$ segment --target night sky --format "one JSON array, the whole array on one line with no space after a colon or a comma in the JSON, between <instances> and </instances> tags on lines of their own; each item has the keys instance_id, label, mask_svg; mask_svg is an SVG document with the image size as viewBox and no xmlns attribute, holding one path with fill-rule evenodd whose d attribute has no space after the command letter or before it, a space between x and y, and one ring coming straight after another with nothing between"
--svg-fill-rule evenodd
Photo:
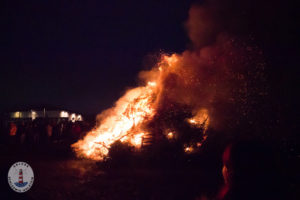
<instances>
[{"instance_id":1,"label":"night sky","mask_svg":"<svg viewBox=\"0 0 300 200\"><path fill-rule=\"evenodd\" d=\"M0 110L5 110L24 105L28 106L51 105L86 113L98 113L102 110L111 106L122 94L127 88L136 86L138 72L149 67L149 56L161 52L181 52L189 47L189 41L184 24L188 17L188 10L194 1L59 1L2 1L0 15L1 19L0 74L0 89L1 93ZM239 20L231 22L244 25L229 26L229 30L236 34L253 35L257 43L265 53L269 78L271 84L274 98L279 99L278 104L289 105L294 101L291 94L295 93L291 87L295 85L297 66L298 31L295 14L296 8L287 2L283 5L269 1L262 5L260 1L248 1L247 7L232 0L233 4L226 4L227 13L231 13Z\"/></svg>"},{"instance_id":2,"label":"night sky","mask_svg":"<svg viewBox=\"0 0 300 200\"><path fill-rule=\"evenodd\" d=\"M47 104L64 107L86 113L97 113L113 104L127 87L137 85L137 73L145 67L146 56L161 51L172 52L184 50L188 40L184 28L184 22L188 16L189 3L173 3L171 8L168 2L150 1L146 3L138 1L131 3L124 1L111 2L89 1L9 1L4 3L4 8L0 14L3 21L1 37L1 72L0 76L1 84L1 108L23 105L32 105Z\"/></svg>"}]
</instances>

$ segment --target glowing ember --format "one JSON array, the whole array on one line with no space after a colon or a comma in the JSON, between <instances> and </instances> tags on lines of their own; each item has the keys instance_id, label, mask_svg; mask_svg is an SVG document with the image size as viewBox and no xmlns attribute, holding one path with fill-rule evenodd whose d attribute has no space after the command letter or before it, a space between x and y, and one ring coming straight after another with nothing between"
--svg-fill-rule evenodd
<instances>
[{"instance_id":1,"label":"glowing ember","mask_svg":"<svg viewBox=\"0 0 300 200\"><path fill-rule=\"evenodd\" d=\"M197 114L192 118L188 119L188 121L189 123L198 127L202 127L204 131L204 133L205 133L208 127L209 123L209 119L208 110L206 109L202 109L200 110L199 110Z\"/></svg>"},{"instance_id":2,"label":"glowing ember","mask_svg":"<svg viewBox=\"0 0 300 200\"><path fill-rule=\"evenodd\" d=\"M134 135L131 140L130 142L132 142L130 143L137 147L140 147L142 143L142 139L145 134L143 133L139 133L141 134Z\"/></svg>"},{"instance_id":3,"label":"glowing ember","mask_svg":"<svg viewBox=\"0 0 300 200\"><path fill-rule=\"evenodd\" d=\"M187 153L191 153L195 150L194 149L192 146L188 146L184 148L184 151Z\"/></svg>"},{"instance_id":4,"label":"glowing ember","mask_svg":"<svg viewBox=\"0 0 300 200\"><path fill-rule=\"evenodd\" d=\"M168 140L169 139L173 139L174 137L174 133L173 132L169 132L167 135Z\"/></svg>"},{"instance_id":5,"label":"glowing ember","mask_svg":"<svg viewBox=\"0 0 300 200\"><path fill-rule=\"evenodd\" d=\"M149 80L148 85L154 87L156 86L156 82L150 82Z\"/></svg>"},{"instance_id":6,"label":"glowing ember","mask_svg":"<svg viewBox=\"0 0 300 200\"><path fill-rule=\"evenodd\" d=\"M202 143L198 142L196 143L197 147L201 147L202 145Z\"/></svg>"}]
</instances>

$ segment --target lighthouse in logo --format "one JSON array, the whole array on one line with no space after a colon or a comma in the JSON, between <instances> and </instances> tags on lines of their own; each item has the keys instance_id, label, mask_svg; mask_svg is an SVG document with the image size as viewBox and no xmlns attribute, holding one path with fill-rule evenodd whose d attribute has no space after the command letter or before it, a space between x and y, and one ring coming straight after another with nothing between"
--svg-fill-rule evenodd
<instances>
[{"instance_id":1,"label":"lighthouse in logo","mask_svg":"<svg viewBox=\"0 0 300 200\"><path fill-rule=\"evenodd\" d=\"M23 170L21 169L19 169L19 178L18 182L15 183L15 185L19 187L23 187L27 185L28 182L23 182Z\"/></svg>"},{"instance_id":2,"label":"lighthouse in logo","mask_svg":"<svg viewBox=\"0 0 300 200\"><path fill-rule=\"evenodd\" d=\"M28 191L31 187L33 183L34 179L34 176L33 171L29 164L28 164L24 162L17 162L13 164L9 170L8 175L8 182L11 188L15 191L21 193Z\"/></svg>"}]
</instances>

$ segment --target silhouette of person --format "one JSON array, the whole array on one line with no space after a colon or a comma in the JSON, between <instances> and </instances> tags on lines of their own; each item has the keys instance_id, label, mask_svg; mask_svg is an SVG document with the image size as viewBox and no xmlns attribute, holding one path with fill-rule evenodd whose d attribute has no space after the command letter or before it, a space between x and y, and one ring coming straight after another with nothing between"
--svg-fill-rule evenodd
<instances>
[{"instance_id":1,"label":"silhouette of person","mask_svg":"<svg viewBox=\"0 0 300 200\"><path fill-rule=\"evenodd\" d=\"M270 147L260 142L250 141L244 141L227 146L223 154L223 167L222 172L225 184L218 195L217 199L228 200L232 200L241 199L245 200L250 199L265 199L263 200L272 199L283 199L284 194L283 189L280 185L280 174L276 163L274 153Z\"/></svg>"}]
</instances>

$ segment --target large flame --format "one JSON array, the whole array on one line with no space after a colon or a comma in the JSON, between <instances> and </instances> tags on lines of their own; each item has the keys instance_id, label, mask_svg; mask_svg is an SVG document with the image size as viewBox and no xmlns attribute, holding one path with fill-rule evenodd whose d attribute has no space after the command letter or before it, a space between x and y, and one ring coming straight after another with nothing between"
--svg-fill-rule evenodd
<instances>
[{"instance_id":1,"label":"large flame","mask_svg":"<svg viewBox=\"0 0 300 200\"><path fill-rule=\"evenodd\" d=\"M101 160L106 157L112 144L117 141L126 142L138 149L151 138L155 140L164 137L170 140L178 139L184 142L183 147L187 153L192 152L199 147L207 137L206 131L210 125L214 130L234 127L243 122L252 121L240 116L251 116L257 101L264 92L256 83L262 83L263 75L260 70L263 65L257 58L256 51L252 50L229 37L220 35L213 45L194 50L186 50L182 54L162 55L158 63L150 70L140 72L140 78L143 82L141 86L128 90L116 103L114 107L103 112L98 116L97 125L83 139L72 145L78 156L82 156L96 160ZM196 138L188 141L191 135ZM193 131L200 134L195 136Z\"/></svg>"},{"instance_id":2,"label":"large flame","mask_svg":"<svg viewBox=\"0 0 300 200\"><path fill-rule=\"evenodd\" d=\"M96 127L87 134L83 139L72 145L78 155L97 160L101 160L106 157L112 144L117 141L126 142L139 149L149 138L160 138L164 136L171 141L177 139L183 142L184 151L188 153L201 146L207 135L208 126L215 130L219 130L243 125L252 127L260 111L257 106L261 100L265 102L264 98L266 91L264 87L265 81L263 70L265 64L262 58L262 54L258 47L252 45L252 39L236 38L222 31L221 23L215 23L216 18L214 14L215 10L209 4L202 6L192 6L189 13L189 18L186 24L190 39L193 44L191 48L179 54L162 55L157 65L152 70L140 72L140 78L143 82L141 86L127 91L116 103L114 107L103 112L98 117ZM192 134L196 139L188 140Z\"/></svg>"},{"instance_id":3,"label":"large flame","mask_svg":"<svg viewBox=\"0 0 300 200\"><path fill-rule=\"evenodd\" d=\"M72 145L78 156L81 156L96 160L101 160L106 157L112 144L117 141L126 142L137 148L141 147L144 136L145 137L149 134L145 128L145 124L150 121L156 113L158 100L160 95L165 74L171 72L176 65L179 59L178 55L174 54L170 56L164 55L163 54L161 60L155 68L147 72L147 79L144 86L139 87L128 90L123 97L120 98L116 103L115 107L105 111L100 116L100 121L99 125L89 132L83 139ZM205 128L209 124L197 115L194 124L199 124L206 123ZM167 136L169 139L173 137L173 133ZM206 111L205 116L207 120L208 116Z\"/></svg>"}]
</instances>

